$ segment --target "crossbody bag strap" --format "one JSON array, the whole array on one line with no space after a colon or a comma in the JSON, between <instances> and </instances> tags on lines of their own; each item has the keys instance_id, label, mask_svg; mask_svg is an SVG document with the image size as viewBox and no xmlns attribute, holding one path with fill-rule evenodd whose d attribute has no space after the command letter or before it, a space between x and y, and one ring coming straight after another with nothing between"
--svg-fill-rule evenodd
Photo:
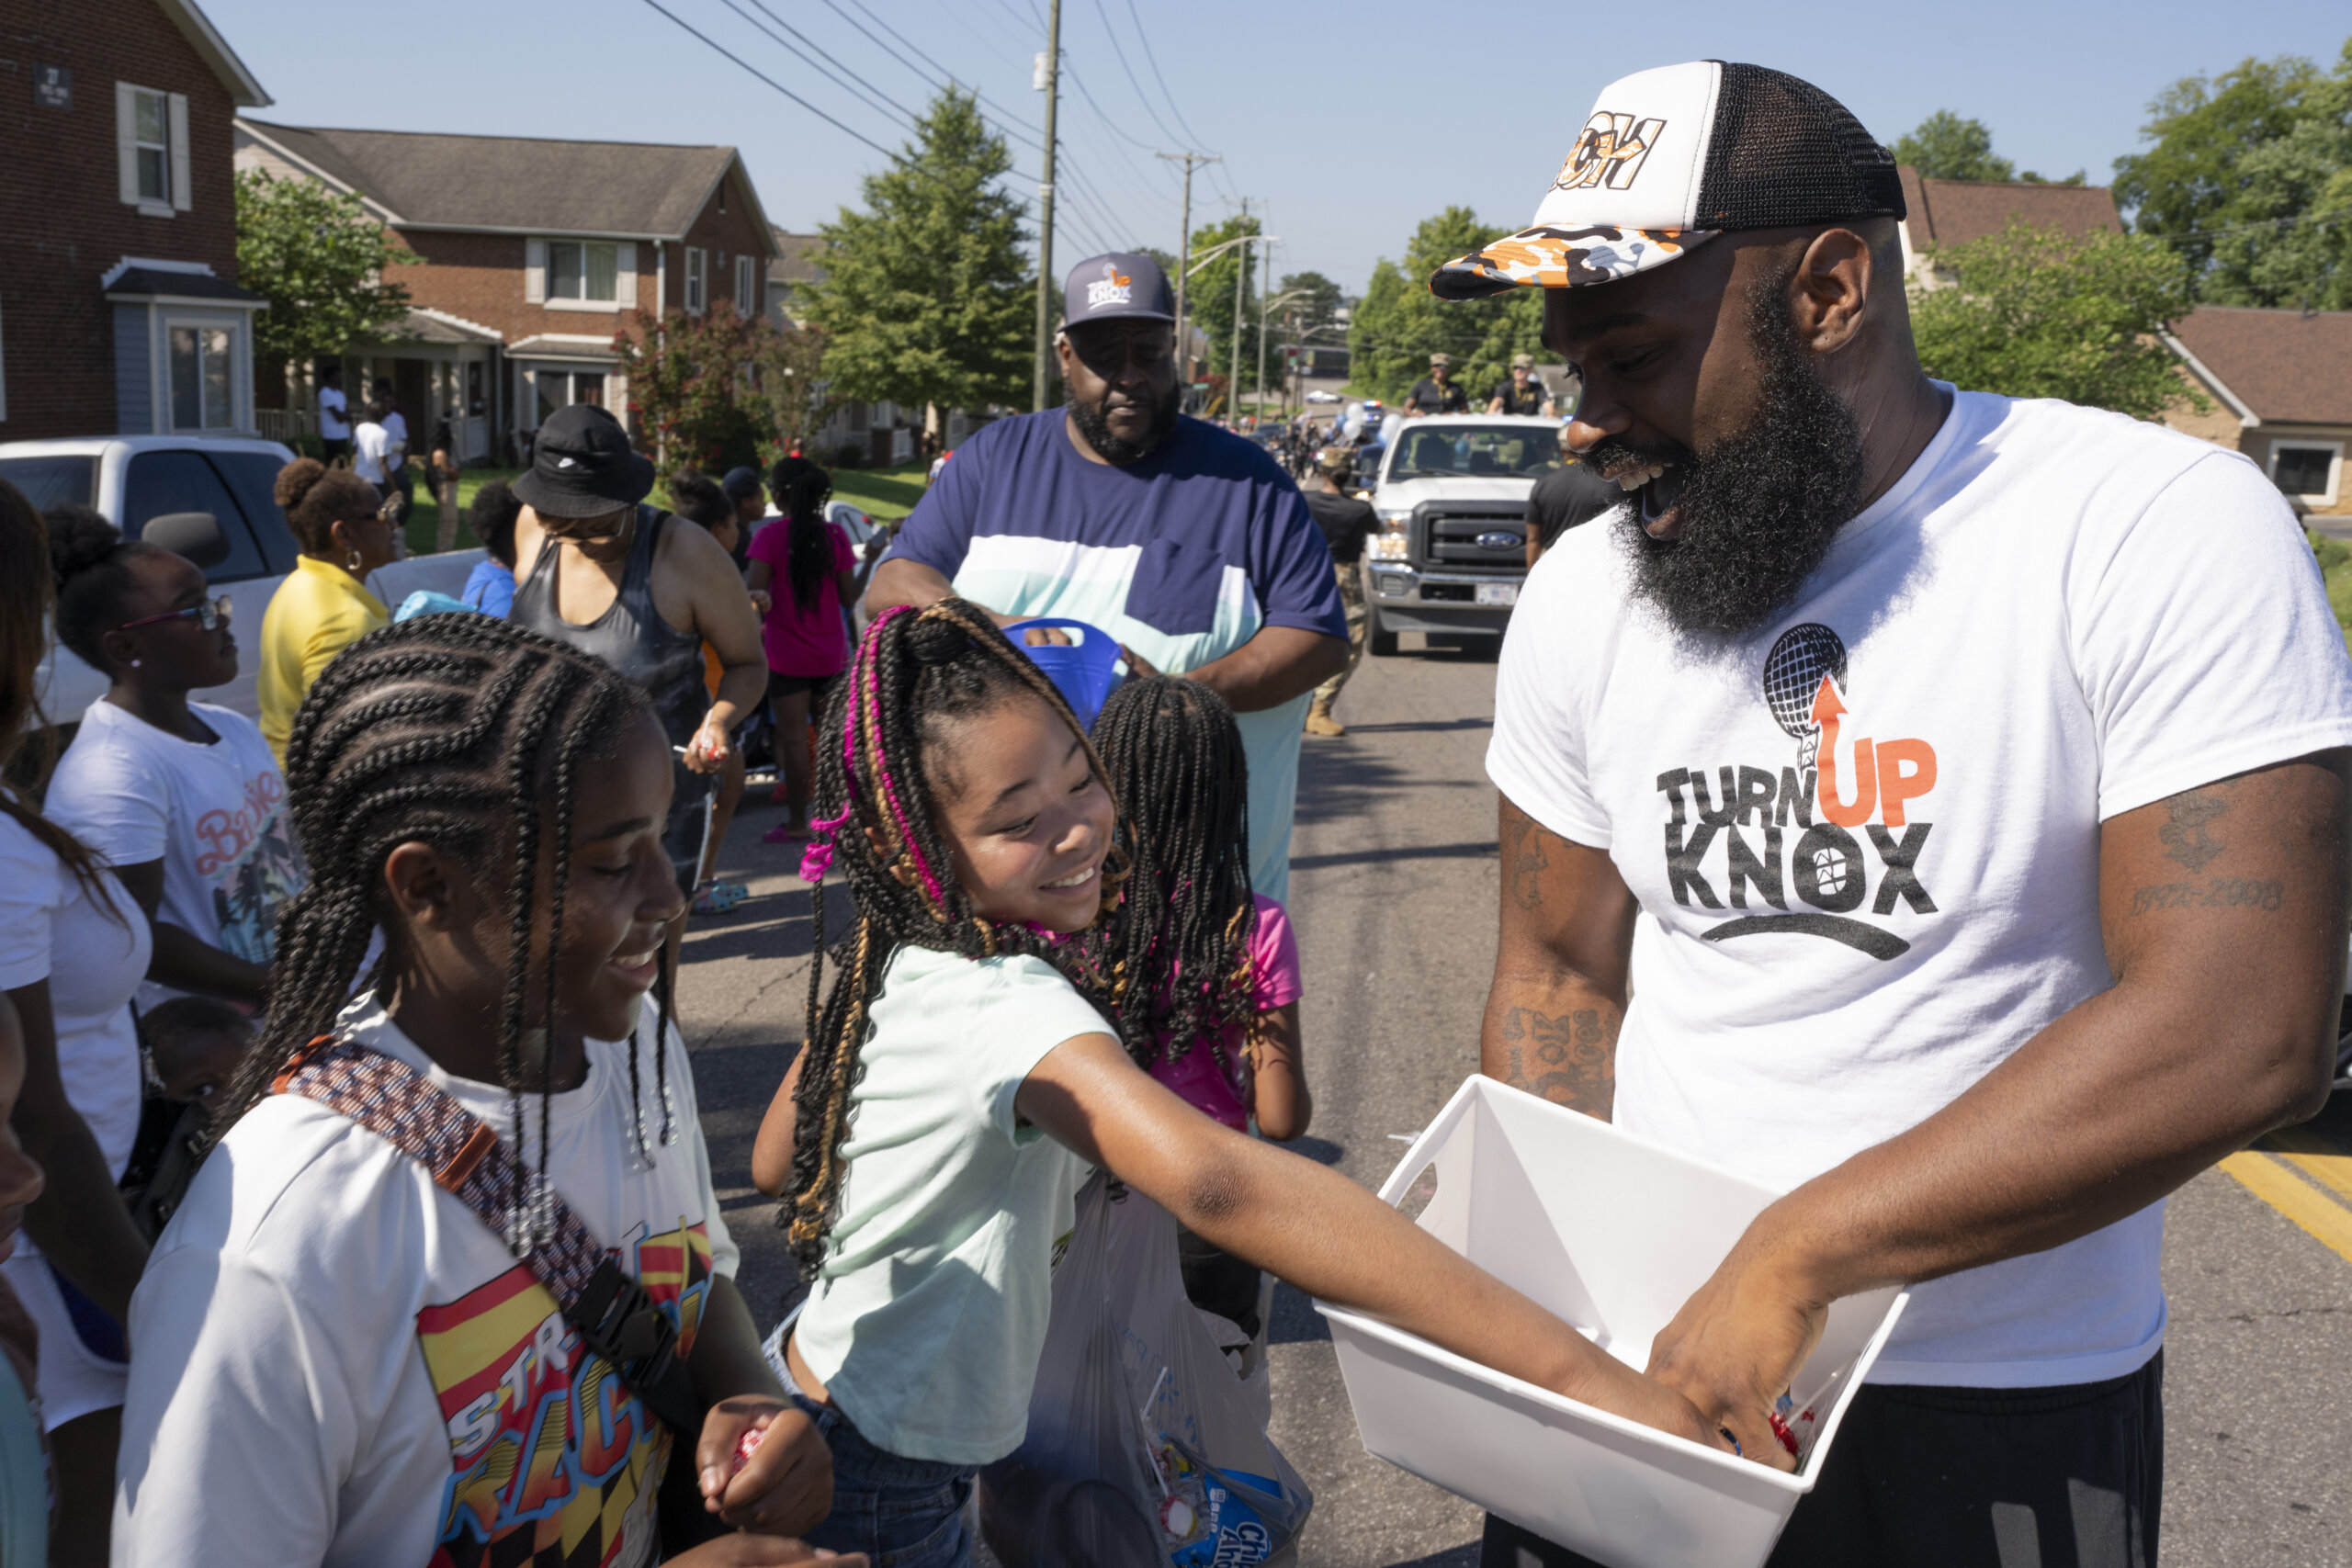
<instances>
[{"instance_id":1,"label":"crossbody bag strap","mask_svg":"<svg viewBox=\"0 0 2352 1568\"><path fill-rule=\"evenodd\" d=\"M430 1172L434 1183L466 1205L491 1231L510 1244L510 1198L517 1190L515 1162L494 1132L451 1096L403 1062L348 1040L324 1035L297 1054L271 1084L271 1092L294 1094L323 1105L385 1140ZM658 1416L690 1439L699 1432L702 1409L678 1347L677 1327L649 1293L594 1237L559 1193L546 1190L551 1238L518 1252L591 1352L613 1365L622 1383Z\"/></svg>"}]
</instances>

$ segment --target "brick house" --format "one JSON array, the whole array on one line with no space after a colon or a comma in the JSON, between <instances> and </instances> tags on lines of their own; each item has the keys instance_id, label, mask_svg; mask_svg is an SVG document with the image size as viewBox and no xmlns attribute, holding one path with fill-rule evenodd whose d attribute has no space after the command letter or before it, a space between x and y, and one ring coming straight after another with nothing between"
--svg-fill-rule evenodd
<instances>
[{"instance_id":1,"label":"brick house","mask_svg":"<svg viewBox=\"0 0 2352 1568\"><path fill-rule=\"evenodd\" d=\"M2312 515L2352 516L2352 485L2346 485L2345 455L2352 437L2352 312L2199 306L2165 339L2182 361L2184 375L2203 391L2213 406L2202 416L2184 402L2166 414L2165 423L2246 455L2295 502Z\"/></svg>"},{"instance_id":2,"label":"brick house","mask_svg":"<svg viewBox=\"0 0 2352 1568\"><path fill-rule=\"evenodd\" d=\"M1900 228L1906 276L1926 289L1942 286L1950 281L1929 265L1928 254L1938 246L1962 243L2002 232L2013 220L2077 236L2100 231L2123 232L2123 226L2110 187L2015 182L1993 182L1922 178L1916 166L1905 164L1898 170L1908 214Z\"/></svg>"},{"instance_id":3,"label":"brick house","mask_svg":"<svg viewBox=\"0 0 2352 1568\"><path fill-rule=\"evenodd\" d=\"M239 108L267 106L268 95L191 0L11 0L0 74L0 440L172 432L254 433L252 320L263 300L237 286L231 122Z\"/></svg>"},{"instance_id":4,"label":"brick house","mask_svg":"<svg viewBox=\"0 0 2352 1568\"><path fill-rule=\"evenodd\" d=\"M379 376L391 378L420 441L436 420L449 417L461 459L514 461L546 416L576 401L623 409L628 394L612 341L640 304L699 313L722 299L754 316L766 309L766 277L776 244L741 158L730 148L300 128L240 118L235 126L237 167L310 178L355 196L424 264L398 269L413 308L395 342L353 353L347 391Z\"/></svg>"}]
</instances>

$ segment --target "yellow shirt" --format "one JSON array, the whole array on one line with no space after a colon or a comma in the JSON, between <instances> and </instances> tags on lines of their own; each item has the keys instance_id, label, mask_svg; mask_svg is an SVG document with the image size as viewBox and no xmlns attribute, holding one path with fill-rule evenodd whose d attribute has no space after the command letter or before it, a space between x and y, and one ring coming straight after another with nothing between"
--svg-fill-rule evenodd
<instances>
[{"instance_id":1,"label":"yellow shirt","mask_svg":"<svg viewBox=\"0 0 2352 1568\"><path fill-rule=\"evenodd\" d=\"M356 580L338 566L303 555L272 597L263 620L257 680L260 727L282 769L296 712L316 678L346 645L390 623L390 610Z\"/></svg>"}]
</instances>

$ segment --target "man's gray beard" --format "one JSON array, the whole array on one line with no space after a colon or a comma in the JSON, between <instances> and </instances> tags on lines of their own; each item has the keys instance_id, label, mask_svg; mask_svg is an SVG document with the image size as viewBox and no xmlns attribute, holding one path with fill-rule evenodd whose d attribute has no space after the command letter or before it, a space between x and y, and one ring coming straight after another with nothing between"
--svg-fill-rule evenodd
<instances>
[{"instance_id":1,"label":"man's gray beard","mask_svg":"<svg viewBox=\"0 0 2352 1568\"><path fill-rule=\"evenodd\" d=\"M1179 398L1171 396L1157 402L1150 425L1140 441L1125 442L1112 434L1101 402L1089 402L1073 398L1068 406L1081 435L1097 454L1114 466L1126 466L1145 458L1160 446L1174 431L1181 412Z\"/></svg>"},{"instance_id":2,"label":"man's gray beard","mask_svg":"<svg viewBox=\"0 0 2352 1568\"><path fill-rule=\"evenodd\" d=\"M1679 532L1674 539L1655 539L1644 528L1639 491L1631 494L1631 513L1617 525L1632 560L1634 590L1680 633L1729 639L1753 632L1785 612L1857 510L1866 475L1860 425L1798 344L1787 312L1785 285L1760 290L1750 310L1749 330L1761 369L1758 412L1749 425L1701 456L1685 449L1646 452L1605 445L1587 458L1597 469L1621 452L1672 461L1681 479Z\"/></svg>"}]
</instances>

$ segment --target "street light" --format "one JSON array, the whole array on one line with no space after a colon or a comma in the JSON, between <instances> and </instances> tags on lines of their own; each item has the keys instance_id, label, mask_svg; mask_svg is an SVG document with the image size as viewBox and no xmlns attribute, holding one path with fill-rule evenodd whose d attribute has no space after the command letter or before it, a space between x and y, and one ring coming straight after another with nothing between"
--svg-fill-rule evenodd
<instances>
[{"instance_id":1,"label":"street light","mask_svg":"<svg viewBox=\"0 0 2352 1568\"><path fill-rule=\"evenodd\" d=\"M1246 253L1237 272L1235 321L1229 362L1228 414L1237 409L1239 382L1239 365L1245 320L1243 308L1247 269ZM1238 236L1193 255L1184 276L1188 277L1227 250L1245 246L1253 242L1263 243L1278 241L1278 236L1251 233Z\"/></svg>"}]
</instances>

